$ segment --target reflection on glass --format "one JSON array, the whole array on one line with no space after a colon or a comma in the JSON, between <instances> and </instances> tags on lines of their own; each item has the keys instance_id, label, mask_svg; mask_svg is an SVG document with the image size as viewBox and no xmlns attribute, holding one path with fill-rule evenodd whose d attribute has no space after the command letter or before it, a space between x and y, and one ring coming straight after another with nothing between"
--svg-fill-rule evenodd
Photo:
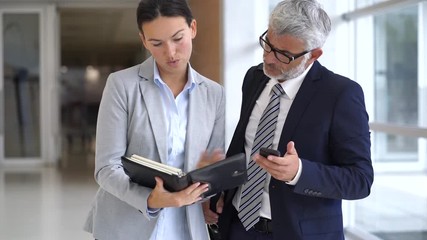
<instances>
[{"instance_id":1,"label":"reflection on glass","mask_svg":"<svg viewBox=\"0 0 427 240\"><path fill-rule=\"evenodd\" d=\"M4 77L4 110L5 157L21 159L31 157L40 157L40 113L39 95L40 67L39 58L40 54L39 43L39 16L35 13L3 14L3 21Z\"/></svg>"},{"instance_id":2,"label":"reflection on glass","mask_svg":"<svg viewBox=\"0 0 427 240\"><path fill-rule=\"evenodd\" d=\"M418 83L417 77L418 69L418 11L416 6L414 6L374 17L375 35L375 107L375 118L377 122L391 123L402 125L412 125L416 126L418 123Z\"/></svg>"},{"instance_id":3,"label":"reflection on glass","mask_svg":"<svg viewBox=\"0 0 427 240\"><path fill-rule=\"evenodd\" d=\"M396 135L377 132L375 134L375 142L373 145L374 158L375 162L418 162L418 139L411 137L407 137L400 135Z\"/></svg>"},{"instance_id":4,"label":"reflection on glass","mask_svg":"<svg viewBox=\"0 0 427 240\"><path fill-rule=\"evenodd\" d=\"M417 126L418 124L418 57L418 11L416 6L398 10L374 17L375 42L375 118L376 122L380 122L406 126ZM375 143L376 162L417 162L418 144L417 139L409 138L401 136L382 134L376 134Z\"/></svg>"}]
</instances>

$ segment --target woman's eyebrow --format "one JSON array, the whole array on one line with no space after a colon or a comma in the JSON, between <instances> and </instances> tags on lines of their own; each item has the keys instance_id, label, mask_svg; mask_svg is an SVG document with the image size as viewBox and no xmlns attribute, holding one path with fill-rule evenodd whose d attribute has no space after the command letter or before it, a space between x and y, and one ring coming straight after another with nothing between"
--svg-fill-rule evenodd
<instances>
[{"instance_id":1,"label":"woman's eyebrow","mask_svg":"<svg viewBox=\"0 0 427 240\"><path fill-rule=\"evenodd\" d=\"M170 37L174 37L183 31L184 31L184 29L180 29L182 30L179 30ZM153 38L149 38L149 39L146 40L148 41L161 41L163 40Z\"/></svg>"}]
</instances>

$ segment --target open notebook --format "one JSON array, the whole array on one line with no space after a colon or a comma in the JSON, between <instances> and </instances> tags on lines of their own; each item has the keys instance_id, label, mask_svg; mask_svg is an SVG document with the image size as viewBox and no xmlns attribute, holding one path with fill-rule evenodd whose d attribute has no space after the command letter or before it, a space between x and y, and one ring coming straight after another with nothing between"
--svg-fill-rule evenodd
<instances>
[{"instance_id":1,"label":"open notebook","mask_svg":"<svg viewBox=\"0 0 427 240\"><path fill-rule=\"evenodd\" d=\"M123 155L122 162L125 172L130 178L134 182L146 187L155 188L155 181L154 177L157 176L163 179L165 188L170 191L179 191L196 182L209 183L209 191L204 193L204 197L207 197L227 189L231 189L247 182L246 163L245 154L241 153L226 158L213 164L185 173L181 169L166 165L143 157L135 154L128 157Z\"/></svg>"}]
</instances>

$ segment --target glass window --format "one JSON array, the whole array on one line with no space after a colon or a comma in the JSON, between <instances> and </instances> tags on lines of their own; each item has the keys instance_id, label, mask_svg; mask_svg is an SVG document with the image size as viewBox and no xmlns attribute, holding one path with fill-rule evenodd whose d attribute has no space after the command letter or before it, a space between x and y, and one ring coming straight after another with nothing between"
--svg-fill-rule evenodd
<instances>
[{"instance_id":1,"label":"glass window","mask_svg":"<svg viewBox=\"0 0 427 240\"><path fill-rule=\"evenodd\" d=\"M419 42L419 36L422 32L419 22L422 18L418 5L407 5L407 6L385 11L380 11L376 14L355 19L355 44L356 80L363 85L372 128L372 157L375 173L375 178L370 197L357 201L351 201L354 205L354 216L351 220L356 228L370 233L381 239L425 239L427 228L427 191L420 191L419 187L427 183L427 176L425 172L426 158L426 138L410 137L408 129L415 129L423 126L422 117L426 103L420 93L420 82L426 81L419 77L420 64L420 50L423 43ZM367 4L371 4L375 1L363 1ZM381 131L377 131L375 126L380 126Z\"/></svg>"},{"instance_id":2,"label":"glass window","mask_svg":"<svg viewBox=\"0 0 427 240\"><path fill-rule=\"evenodd\" d=\"M374 17L375 45L374 44L375 52L375 121L381 122L405 125L418 125L418 86L417 82L418 62L418 8L414 6Z\"/></svg>"},{"instance_id":3,"label":"glass window","mask_svg":"<svg viewBox=\"0 0 427 240\"><path fill-rule=\"evenodd\" d=\"M401 9L374 17L374 47L375 51L374 84L374 96L375 122L385 123L406 126L418 126L418 29L418 9L416 5L408 8ZM416 161L418 150L418 143L417 139L409 139L403 136L399 136L387 134L377 134L374 143L374 148L377 156L376 161Z\"/></svg>"},{"instance_id":4,"label":"glass window","mask_svg":"<svg viewBox=\"0 0 427 240\"><path fill-rule=\"evenodd\" d=\"M376 132L374 137L375 141L372 148L376 151L373 157L376 163L385 162L418 162L418 138L406 137L401 135L397 135L378 132Z\"/></svg>"},{"instance_id":5,"label":"glass window","mask_svg":"<svg viewBox=\"0 0 427 240\"><path fill-rule=\"evenodd\" d=\"M3 57L4 61L3 65L4 73L4 107L5 111L4 120L4 128L5 138L4 145L6 158L11 158L22 159L26 157L40 157L40 105L39 100L40 96L39 91L40 76L39 19L39 14L35 13L7 13L3 15L3 46L4 52Z\"/></svg>"},{"instance_id":6,"label":"glass window","mask_svg":"<svg viewBox=\"0 0 427 240\"><path fill-rule=\"evenodd\" d=\"M368 7L375 4L387 1L390 1L388 0L357 0L356 2L355 0L356 8L363 8Z\"/></svg>"}]
</instances>

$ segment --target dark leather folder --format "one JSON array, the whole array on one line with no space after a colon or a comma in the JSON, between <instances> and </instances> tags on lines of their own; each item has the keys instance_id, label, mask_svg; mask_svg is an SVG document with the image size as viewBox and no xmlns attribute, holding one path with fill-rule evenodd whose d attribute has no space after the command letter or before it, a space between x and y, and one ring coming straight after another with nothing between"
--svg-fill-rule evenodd
<instances>
[{"instance_id":1,"label":"dark leather folder","mask_svg":"<svg viewBox=\"0 0 427 240\"><path fill-rule=\"evenodd\" d=\"M185 173L180 169L168 166L164 164L150 160L134 154L130 157L122 156L122 162L125 172L130 178L134 182L146 187L155 188L155 176L162 178L164 182L164 187L168 190L173 192L181 190L196 182L209 183L209 191L203 194L204 197L208 197L224 190L233 188L243 184L247 181L246 163L245 154L241 153L226 158L213 164Z\"/></svg>"}]
</instances>

